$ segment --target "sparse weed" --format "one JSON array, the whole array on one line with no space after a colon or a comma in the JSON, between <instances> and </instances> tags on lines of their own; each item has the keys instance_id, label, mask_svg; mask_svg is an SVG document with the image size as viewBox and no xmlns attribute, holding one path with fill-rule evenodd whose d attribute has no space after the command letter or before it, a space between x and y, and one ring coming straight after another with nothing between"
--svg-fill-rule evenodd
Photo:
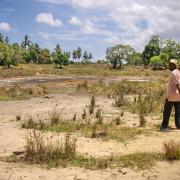
<instances>
[{"instance_id":1,"label":"sparse weed","mask_svg":"<svg viewBox=\"0 0 180 180\"><path fill-rule=\"evenodd\" d=\"M73 119L73 121L76 121L77 114L74 114Z\"/></svg>"},{"instance_id":2,"label":"sparse weed","mask_svg":"<svg viewBox=\"0 0 180 180\"><path fill-rule=\"evenodd\" d=\"M164 150L165 158L170 161L176 160L180 160L180 145L179 141L178 143L174 141L170 141L168 142L163 144L164 148L163 148Z\"/></svg>"},{"instance_id":3,"label":"sparse weed","mask_svg":"<svg viewBox=\"0 0 180 180\"><path fill-rule=\"evenodd\" d=\"M98 109L96 113L97 123L99 124L103 124L103 118L102 109Z\"/></svg>"},{"instance_id":4,"label":"sparse weed","mask_svg":"<svg viewBox=\"0 0 180 180\"><path fill-rule=\"evenodd\" d=\"M60 141L59 139L54 140L54 142L52 138L47 138L40 133L33 131L27 134L26 141L26 152L24 158L25 161L36 163L46 162L63 160L70 159L76 156L76 139L72 138L71 136L67 134L65 137L64 141Z\"/></svg>"},{"instance_id":5,"label":"sparse weed","mask_svg":"<svg viewBox=\"0 0 180 180\"><path fill-rule=\"evenodd\" d=\"M87 117L86 109L84 109L82 115L82 119L86 119Z\"/></svg>"},{"instance_id":6,"label":"sparse weed","mask_svg":"<svg viewBox=\"0 0 180 180\"><path fill-rule=\"evenodd\" d=\"M121 107L124 103L124 98L123 94L118 94L120 95L116 95L115 98L115 104L114 102L115 107Z\"/></svg>"},{"instance_id":7,"label":"sparse weed","mask_svg":"<svg viewBox=\"0 0 180 180\"><path fill-rule=\"evenodd\" d=\"M117 125L121 125L122 123L121 118L120 117L116 117L115 120L115 124Z\"/></svg>"},{"instance_id":8,"label":"sparse weed","mask_svg":"<svg viewBox=\"0 0 180 180\"><path fill-rule=\"evenodd\" d=\"M49 113L49 117L50 119L51 125L56 125L61 122L61 111L56 108L55 108Z\"/></svg>"},{"instance_id":9,"label":"sparse weed","mask_svg":"<svg viewBox=\"0 0 180 180\"><path fill-rule=\"evenodd\" d=\"M93 95L90 100L89 111L90 114L93 114L94 112L94 111L96 104L95 96Z\"/></svg>"},{"instance_id":10,"label":"sparse weed","mask_svg":"<svg viewBox=\"0 0 180 180\"><path fill-rule=\"evenodd\" d=\"M16 121L20 121L21 120L21 116L22 115L18 114L16 116Z\"/></svg>"},{"instance_id":11,"label":"sparse weed","mask_svg":"<svg viewBox=\"0 0 180 180\"><path fill-rule=\"evenodd\" d=\"M106 137L108 135L107 130L106 128L101 129L103 128L99 129L98 130L98 126L94 125L92 128L92 133L91 138L99 138Z\"/></svg>"},{"instance_id":12,"label":"sparse weed","mask_svg":"<svg viewBox=\"0 0 180 180\"><path fill-rule=\"evenodd\" d=\"M37 129L38 125L38 123L35 123L32 116L29 116L28 119L29 120L27 120L23 123L22 124L22 128L29 129Z\"/></svg>"}]
</instances>

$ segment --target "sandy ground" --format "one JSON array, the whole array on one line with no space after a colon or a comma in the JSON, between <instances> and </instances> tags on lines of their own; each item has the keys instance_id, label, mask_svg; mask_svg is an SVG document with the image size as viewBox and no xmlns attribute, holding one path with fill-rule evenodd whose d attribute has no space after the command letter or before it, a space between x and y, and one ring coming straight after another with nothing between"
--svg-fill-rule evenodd
<instances>
[{"instance_id":1,"label":"sandy ground","mask_svg":"<svg viewBox=\"0 0 180 180\"><path fill-rule=\"evenodd\" d=\"M75 113L77 115L77 119L80 119L84 108L89 104L90 97L71 94L66 94L58 95L52 94L47 98L43 97L28 99L30 100L16 101L0 101L0 157L4 157L10 155L15 151L23 151L25 144L25 135L27 131L21 128L21 123L23 122L16 121L16 115L19 114L26 121L30 115L36 120L41 120L48 121L49 114L55 107L62 110L62 116L66 119L72 119ZM171 164L165 162L161 162L150 172L138 172L128 169L123 169L122 171L114 170L92 171L74 167L60 168L48 170L34 165L29 165L18 163L6 163L0 161L0 180L11 180L26 179L43 180L50 179L54 180L58 179L67 180L92 180L90 179L99 180L101 179L106 180L116 180L123 179L128 180L133 179L137 180L146 179L180 179L180 170L179 172L180 163L178 162ZM151 135L147 136L142 135L133 140L129 141L125 144L117 141L104 141L100 139L92 139L81 137L78 138L77 145L77 149L78 153L90 156L99 157L121 154L127 154L137 152L162 152L162 144L170 139L179 140L180 135L180 131L175 130L168 133L162 133L155 130ZM106 121L111 121L113 116L120 114L121 110L112 106L114 100L102 97L97 97L97 107L103 109L103 111ZM137 125L139 120L138 116L136 115L125 112L123 119L126 125ZM159 124L161 120L149 118L149 123Z\"/></svg>"},{"instance_id":2,"label":"sandy ground","mask_svg":"<svg viewBox=\"0 0 180 180\"><path fill-rule=\"evenodd\" d=\"M170 165L169 163L161 162L157 164L156 168L152 169L152 171L147 171L139 172L141 171L136 172L129 169L109 170L111 169L101 170L88 170L80 168L72 167L63 168L59 168L48 170L43 168L39 166L32 165L18 164L13 163L9 164L2 162L0 162L0 180L55 180L108 180L161 180L179 180L180 174L179 170L180 164L179 162L176 162Z\"/></svg>"}]
</instances>

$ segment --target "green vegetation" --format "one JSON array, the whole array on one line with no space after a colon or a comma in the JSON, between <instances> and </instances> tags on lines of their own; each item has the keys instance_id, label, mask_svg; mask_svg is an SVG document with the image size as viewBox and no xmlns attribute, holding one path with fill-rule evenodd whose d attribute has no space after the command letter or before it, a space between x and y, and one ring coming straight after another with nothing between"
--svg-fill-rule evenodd
<instances>
[{"instance_id":1,"label":"green vegetation","mask_svg":"<svg viewBox=\"0 0 180 180\"><path fill-rule=\"evenodd\" d=\"M143 119L143 116L152 113L156 113L161 111L163 104L163 100L165 96L166 90L166 84L163 82L130 82L125 80L118 83L111 83L107 84L100 81L96 83L89 85L91 84L86 84L86 86L81 85L83 84L78 84L77 86L77 90L82 91L84 91L98 95L107 95L114 98L114 104L112 104L116 107L121 107L121 109L127 110L133 113L136 113L140 115L141 119Z\"/></svg>"},{"instance_id":2,"label":"green vegetation","mask_svg":"<svg viewBox=\"0 0 180 180\"><path fill-rule=\"evenodd\" d=\"M59 67L56 67L62 69L62 65L67 65L69 64L70 52L63 52L59 44L57 44L57 45L54 52L52 54L54 63L57 65L59 65Z\"/></svg>"},{"instance_id":3,"label":"green vegetation","mask_svg":"<svg viewBox=\"0 0 180 180\"><path fill-rule=\"evenodd\" d=\"M180 43L175 42L174 40L164 39L157 35L153 35L152 37L145 47L143 52L143 56L144 64L148 64L150 63L154 65L157 63L164 65L168 63L170 59L180 59L179 48L180 50Z\"/></svg>"},{"instance_id":4,"label":"green vegetation","mask_svg":"<svg viewBox=\"0 0 180 180\"><path fill-rule=\"evenodd\" d=\"M148 152L140 153L140 152L138 153L130 154L122 156L119 158L118 163L119 163L121 167L125 167L136 168L143 170L145 169L149 169L153 167L156 163L157 161L161 161L164 160L164 155L159 153L146 153Z\"/></svg>"},{"instance_id":5,"label":"green vegetation","mask_svg":"<svg viewBox=\"0 0 180 180\"><path fill-rule=\"evenodd\" d=\"M71 53L71 52L62 51L62 49L58 43L56 47L52 53L51 53L49 49L45 48L41 48L37 43L33 43L30 39L28 35L25 35L24 39L20 45L17 43L10 44L8 37L4 37L3 34L0 34L0 66L6 66L9 68L15 66L19 64L26 64L24 63L33 64L56 64L56 68L57 67L62 69L62 65L67 65L73 63L90 64L93 57L92 53L89 53L86 51L83 52L81 48L79 47ZM151 65L156 66L156 64L162 64L166 68L168 62L172 58L180 59L179 51L180 47L179 43L173 40L167 40L162 38L157 35L153 35L149 42L146 45L142 53L136 52L131 46L127 45L120 44L113 47L108 47L106 53L106 57L107 61L102 60L98 62L100 65L105 64L109 61L115 70L119 65L120 69L125 62L130 65L146 65L150 64ZM71 56L72 56L73 61L70 60ZM100 64L99 62L104 62Z\"/></svg>"},{"instance_id":6,"label":"green vegetation","mask_svg":"<svg viewBox=\"0 0 180 180\"><path fill-rule=\"evenodd\" d=\"M148 153L144 152L146 153L137 153L113 157L103 158L96 158L90 157L92 158L86 158L81 156L77 156L72 162L69 162L73 165L87 168L88 169L105 169L109 167L110 168L134 168L139 170L143 170L153 168L151 167L155 166L157 161L162 161L164 158L163 154L157 153Z\"/></svg>"},{"instance_id":7,"label":"green vegetation","mask_svg":"<svg viewBox=\"0 0 180 180\"><path fill-rule=\"evenodd\" d=\"M131 57L132 57L133 53L135 53L135 51L131 46L127 45L118 45L107 49L106 53L106 57L112 65L114 69L116 69L118 64L120 69L122 66L123 60L126 60L128 62Z\"/></svg>"},{"instance_id":8,"label":"green vegetation","mask_svg":"<svg viewBox=\"0 0 180 180\"><path fill-rule=\"evenodd\" d=\"M138 135L142 135L143 134L147 135L151 132L149 131L144 129L134 128L119 126L119 124L105 124L97 122L97 124L81 123L70 121L59 122L59 123L55 125L45 124L42 122L34 122L32 118L30 117L27 121L22 123L22 128L30 129L34 129L46 131L56 132L75 133L79 133L83 136L85 136L91 138L98 138L102 137L105 141L111 139L116 140L122 142L136 138Z\"/></svg>"}]
</instances>

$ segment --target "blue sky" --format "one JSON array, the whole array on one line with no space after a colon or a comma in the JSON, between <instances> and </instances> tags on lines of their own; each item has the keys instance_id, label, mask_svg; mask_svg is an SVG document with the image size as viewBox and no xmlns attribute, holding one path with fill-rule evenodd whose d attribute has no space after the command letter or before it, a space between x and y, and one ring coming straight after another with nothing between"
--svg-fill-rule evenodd
<instances>
[{"instance_id":1,"label":"blue sky","mask_svg":"<svg viewBox=\"0 0 180 180\"><path fill-rule=\"evenodd\" d=\"M135 48L136 50L141 52L152 34L158 34L166 38L170 38L180 41L180 32L179 34L180 24L179 22L180 18L180 4L179 0L167 1L169 0L156 0L155 2L152 0L101 0L0 0L0 32L9 37L11 41L20 43L25 35L28 34L33 42L39 43L42 47L46 47L52 50L58 42L65 50L73 50L80 46L83 49L94 54L95 59L104 58L106 49L111 46L118 44L128 44Z\"/></svg>"}]
</instances>

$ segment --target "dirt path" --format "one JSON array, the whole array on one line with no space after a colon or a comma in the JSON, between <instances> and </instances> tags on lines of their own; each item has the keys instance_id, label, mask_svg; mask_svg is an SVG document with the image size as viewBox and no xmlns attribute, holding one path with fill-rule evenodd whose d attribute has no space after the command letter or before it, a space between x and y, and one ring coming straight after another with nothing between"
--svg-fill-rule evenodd
<instances>
[{"instance_id":1,"label":"dirt path","mask_svg":"<svg viewBox=\"0 0 180 180\"><path fill-rule=\"evenodd\" d=\"M106 82L116 82L124 80L133 81L140 81L147 82L152 80L152 78L146 77L116 77L102 77L104 78L93 76L64 76L46 75L40 76L29 77L11 78L6 78L0 79L0 86L5 85L9 85L18 84L16 83L23 85L29 84L42 83L57 82L61 83L69 81L81 81L86 80L91 81L95 81L99 79L103 79Z\"/></svg>"}]
</instances>

